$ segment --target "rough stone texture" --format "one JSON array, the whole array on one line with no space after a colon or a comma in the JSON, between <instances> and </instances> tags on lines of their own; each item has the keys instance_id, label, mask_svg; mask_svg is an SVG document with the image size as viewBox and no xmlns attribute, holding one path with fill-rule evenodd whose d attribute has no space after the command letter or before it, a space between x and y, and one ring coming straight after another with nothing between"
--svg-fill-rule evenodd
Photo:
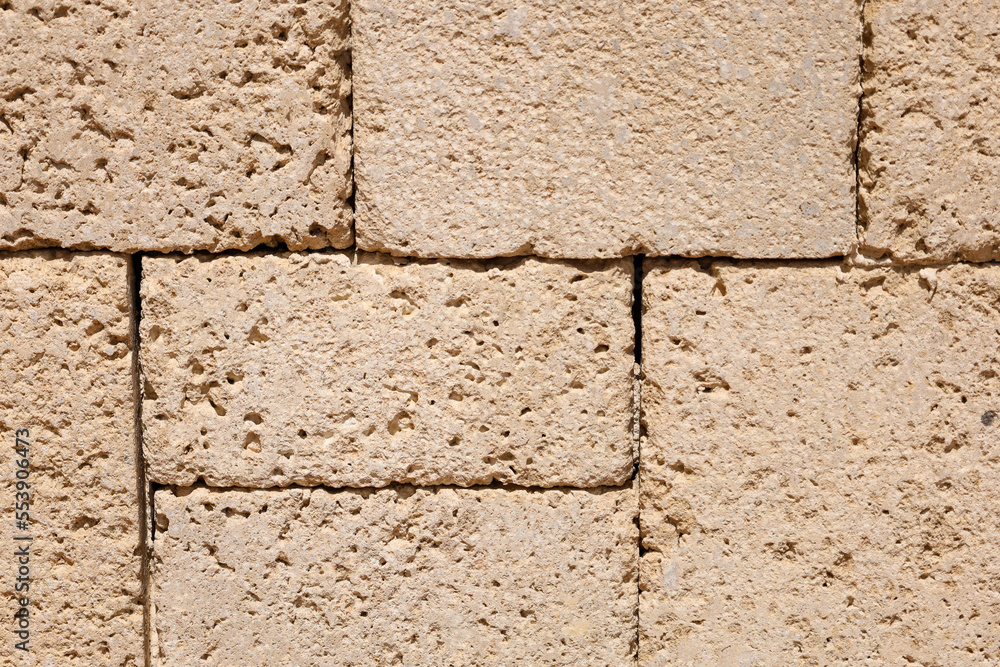
<instances>
[{"instance_id":1,"label":"rough stone texture","mask_svg":"<svg viewBox=\"0 0 1000 667\"><path fill-rule=\"evenodd\" d=\"M865 87L862 149L859 154L864 252L871 255L885 254L900 262L940 262L960 259L980 261L1000 259L1000 99L995 92L1000 88L1000 13L994 3L981 0L962 0L944 3L921 0L868 0L866 7Z\"/></svg>"},{"instance_id":2,"label":"rough stone texture","mask_svg":"<svg viewBox=\"0 0 1000 667\"><path fill-rule=\"evenodd\" d=\"M390 488L377 491L306 489L258 491L200 488L156 492L157 532L154 582L156 666L185 666L205 662L222 665L542 665L635 665L638 540L636 497L630 488L605 490L441 489Z\"/></svg>"},{"instance_id":3,"label":"rough stone texture","mask_svg":"<svg viewBox=\"0 0 1000 667\"><path fill-rule=\"evenodd\" d=\"M692 262L658 263L644 281L644 417L648 431L640 471L643 542L640 659L642 665L986 665L1000 661L1000 448L997 434L1000 427L1000 302L1000 269L962 265L942 270L851 270L834 264L785 266L718 262L705 271Z\"/></svg>"},{"instance_id":4,"label":"rough stone texture","mask_svg":"<svg viewBox=\"0 0 1000 667\"><path fill-rule=\"evenodd\" d=\"M355 263L346 253L144 258L141 360L145 377L144 442L152 481L189 486L200 476L212 486L268 487L278 485L380 486L392 482L469 485L495 481L536 486L621 484L631 476L632 265L627 259L570 263L532 258L485 263L468 261L409 262L363 253Z\"/></svg>"},{"instance_id":5,"label":"rough stone texture","mask_svg":"<svg viewBox=\"0 0 1000 667\"><path fill-rule=\"evenodd\" d=\"M351 192L349 21L347 0L259 1L198 0L135 2L124 0L69 0L54 2L7 0L0 4L0 248L49 246L104 247L122 251L247 248L284 241L291 249L351 245L351 209L345 201Z\"/></svg>"},{"instance_id":6,"label":"rough stone texture","mask_svg":"<svg viewBox=\"0 0 1000 667\"><path fill-rule=\"evenodd\" d=\"M578 3L532 0L526 3L386 0L359 0L352 4L356 77L357 232L359 247L408 256L480 257L527 254L555 257L607 257L633 253L767 257L825 257L848 253L856 244L853 158L860 91L861 15L859 0L805 1L767 3L616 1Z\"/></svg>"},{"instance_id":7,"label":"rough stone texture","mask_svg":"<svg viewBox=\"0 0 1000 667\"><path fill-rule=\"evenodd\" d=\"M3 665L138 666L144 662L138 550L139 537L134 444L127 259L109 254L69 254L53 251L0 255L0 437L3 443L3 519L0 524L3 624L0 661ZM19 564L14 550L26 542L13 540L15 536L30 536L29 655L15 649L14 614L18 607L15 585ZM30 528L26 531L15 526L17 451L16 434L19 429L29 429Z\"/></svg>"}]
</instances>

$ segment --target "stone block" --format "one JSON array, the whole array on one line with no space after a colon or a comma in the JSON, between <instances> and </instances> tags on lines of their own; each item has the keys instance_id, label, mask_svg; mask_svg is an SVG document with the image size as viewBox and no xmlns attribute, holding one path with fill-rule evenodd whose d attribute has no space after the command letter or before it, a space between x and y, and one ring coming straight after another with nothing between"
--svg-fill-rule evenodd
<instances>
[{"instance_id":1,"label":"stone block","mask_svg":"<svg viewBox=\"0 0 1000 667\"><path fill-rule=\"evenodd\" d=\"M472 489L395 487L378 490L287 489L283 490L220 490L201 488L164 489L155 494L157 521L154 595L156 626L154 664L164 667L212 661L218 664L323 666L328 665L635 665L638 540L636 497L631 489L581 490Z\"/></svg>"},{"instance_id":2,"label":"stone block","mask_svg":"<svg viewBox=\"0 0 1000 667\"><path fill-rule=\"evenodd\" d=\"M643 355L645 378L643 406L647 434L640 467L643 540L640 663L645 666L723 664L867 664L984 665L1000 656L1000 559L1000 438L1000 313L1000 270L993 266L958 265L944 269L860 269L828 263L777 264L716 262L707 267L677 260L656 264L644 281Z\"/></svg>"},{"instance_id":3,"label":"stone block","mask_svg":"<svg viewBox=\"0 0 1000 667\"><path fill-rule=\"evenodd\" d=\"M0 249L51 246L111 249L124 252L147 250L244 249L283 242L290 248L347 247L352 243L351 180L349 21L347 0L226 2L222 0L136 3L129 0L42 2L8 0L0 12L0 214Z\"/></svg>"},{"instance_id":4,"label":"stone block","mask_svg":"<svg viewBox=\"0 0 1000 667\"><path fill-rule=\"evenodd\" d=\"M535 0L514 5L504 2L360 0L352 4L356 114L357 234L359 247L403 256L485 257L531 254L560 258L608 257L632 254L755 257L826 257L850 253L857 241L854 155L860 90L861 12L859 0L748 3L637 0L576 3Z\"/></svg>"},{"instance_id":5,"label":"stone block","mask_svg":"<svg viewBox=\"0 0 1000 667\"><path fill-rule=\"evenodd\" d=\"M1000 14L991 3L965 0L943 4L917 0L868 0L865 13L865 59L864 110L859 167L863 253L888 257L899 263L938 263L959 260L984 261L1000 259L1000 226L1000 103L995 92L1000 88Z\"/></svg>"},{"instance_id":6,"label":"stone block","mask_svg":"<svg viewBox=\"0 0 1000 667\"><path fill-rule=\"evenodd\" d=\"M0 255L0 435L3 445L3 515L0 532L4 632L0 648L0 663L7 665L100 665L138 667L144 663L134 422L128 258L109 254L68 254L58 250ZM27 653L16 646L26 638L14 632L27 632ZM27 618L13 616L22 610L21 597L26 599Z\"/></svg>"},{"instance_id":7,"label":"stone block","mask_svg":"<svg viewBox=\"0 0 1000 667\"><path fill-rule=\"evenodd\" d=\"M539 486L593 486L622 484L632 476L632 263L626 259L569 263L533 258L493 261L405 261L374 254L312 253L304 254L144 258L141 362L144 370L144 442L152 481L186 486L201 478L210 485L262 488L288 485L381 486L391 482L470 485L494 482Z\"/></svg>"}]
</instances>

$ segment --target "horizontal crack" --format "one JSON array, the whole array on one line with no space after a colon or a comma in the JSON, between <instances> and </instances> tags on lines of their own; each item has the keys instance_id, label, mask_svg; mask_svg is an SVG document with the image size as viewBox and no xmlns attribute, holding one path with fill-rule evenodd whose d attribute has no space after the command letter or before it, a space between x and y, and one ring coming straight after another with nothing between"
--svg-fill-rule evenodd
<instances>
[{"instance_id":1,"label":"horizontal crack","mask_svg":"<svg viewBox=\"0 0 1000 667\"><path fill-rule=\"evenodd\" d=\"M296 490L324 490L328 492L376 492L386 490L428 490L433 491L450 489L475 491L482 490L524 491L535 493L580 491L598 494L610 491L615 491L633 488L632 480L620 486L608 486L586 487L562 486L545 487L508 484L497 482L491 484L465 486L450 484L428 485L424 486L402 483L392 483L382 486L350 487L352 486L335 487L324 485L294 485L257 488L253 487L233 486L222 487L209 485L203 482L190 485L169 485L154 483L151 486L153 494L160 491L176 493L201 488L216 492L273 492L277 493Z\"/></svg>"}]
</instances>

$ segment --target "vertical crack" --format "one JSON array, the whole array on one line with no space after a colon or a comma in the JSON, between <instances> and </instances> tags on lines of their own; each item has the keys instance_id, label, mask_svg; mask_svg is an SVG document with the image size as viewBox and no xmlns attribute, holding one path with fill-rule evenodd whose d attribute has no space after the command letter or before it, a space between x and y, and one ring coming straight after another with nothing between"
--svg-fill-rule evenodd
<instances>
[{"instance_id":1,"label":"vertical crack","mask_svg":"<svg viewBox=\"0 0 1000 667\"><path fill-rule=\"evenodd\" d=\"M141 298L140 291L142 270L140 254L131 254L129 267L130 331L132 354L131 368L133 389L133 428L136 474L136 484L138 503L140 571L140 578L143 618L142 622L144 663L147 667L151 666L150 635L150 561L149 528L150 515L148 511L149 488L147 483L143 447L141 412L142 396L142 381L139 354L140 343L139 328L141 317Z\"/></svg>"},{"instance_id":2,"label":"vertical crack","mask_svg":"<svg viewBox=\"0 0 1000 667\"><path fill-rule=\"evenodd\" d=\"M871 40L871 36L865 13L866 11L867 0L860 0L859 75L859 86L858 105L856 123L855 146L853 157L853 164L855 175L855 217L858 252L860 252L864 242L863 233L867 228L867 218L865 214L861 191L860 163L863 134L866 68L865 51Z\"/></svg>"},{"instance_id":3,"label":"vertical crack","mask_svg":"<svg viewBox=\"0 0 1000 667\"><path fill-rule=\"evenodd\" d=\"M631 312L633 322L634 334L633 397L632 432L634 469L633 480L636 477L640 460L639 446L641 433L641 373L642 351L642 291L644 255L636 255L633 259L634 269L633 300Z\"/></svg>"},{"instance_id":4,"label":"vertical crack","mask_svg":"<svg viewBox=\"0 0 1000 667\"><path fill-rule=\"evenodd\" d=\"M640 254L633 257L634 273L633 296L633 300L631 313L635 330L635 336L634 355L636 364L641 364L642 347L641 330L642 283L643 277L643 263L645 256Z\"/></svg>"},{"instance_id":5,"label":"vertical crack","mask_svg":"<svg viewBox=\"0 0 1000 667\"><path fill-rule=\"evenodd\" d=\"M347 202L352 212L351 217L352 244L356 256L358 246L356 225L357 205L356 150L356 124L354 114L354 85L353 64L353 21L348 21L348 43L352 45L347 51L347 68L349 73L351 86L351 93L347 98L348 112L350 116L350 135L351 143L350 172L351 190Z\"/></svg>"},{"instance_id":6,"label":"vertical crack","mask_svg":"<svg viewBox=\"0 0 1000 667\"><path fill-rule=\"evenodd\" d=\"M641 413L642 309L643 267L645 256L640 254L633 257L634 276L633 289L632 317L634 329L633 399L632 429L633 451L633 487L638 492L640 487L639 472L641 464ZM637 580L636 585L635 628L635 664L639 663L641 632L640 616L641 592ZM641 567L642 547L641 534L636 534L637 565ZM640 519L638 515L634 521L638 530L640 526Z\"/></svg>"},{"instance_id":7,"label":"vertical crack","mask_svg":"<svg viewBox=\"0 0 1000 667\"><path fill-rule=\"evenodd\" d=\"M356 214L356 201L357 187L355 167L356 159L355 129L353 115L353 95L348 95L347 100L348 112L351 116L351 127L350 134L351 138L350 175L350 193L345 201L349 206L352 212L352 232L354 225L354 217ZM356 245L356 239L353 245Z\"/></svg>"}]
</instances>

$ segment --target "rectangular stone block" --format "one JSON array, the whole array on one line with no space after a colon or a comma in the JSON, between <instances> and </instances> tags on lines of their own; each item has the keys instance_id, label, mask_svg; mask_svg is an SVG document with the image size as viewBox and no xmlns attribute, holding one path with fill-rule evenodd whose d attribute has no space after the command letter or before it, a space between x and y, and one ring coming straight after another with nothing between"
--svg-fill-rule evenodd
<instances>
[{"instance_id":1,"label":"rectangular stone block","mask_svg":"<svg viewBox=\"0 0 1000 667\"><path fill-rule=\"evenodd\" d=\"M631 489L583 490L469 489L396 487L379 490L220 490L198 487L156 492L157 525L154 594L156 625L154 665L185 666L206 661L224 665L589 665L635 665L638 540L636 497Z\"/></svg>"},{"instance_id":2,"label":"rectangular stone block","mask_svg":"<svg viewBox=\"0 0 1000 667\"><path fill-rule=\"evenodd\" d=\"M861 13L859 0L746 3L638 0L573 3L533 0L515 5L505 2L358 0L352 7L356 96L357 239L360 247L405 256L485 257L532 254L550 257L611 257L638 253L751 257L826 257L850 253L856 243L854 154L860 89Z\"/></svg>"},{"instance_id":3,"label":"rectangular stone block","mask_svg":"<svg viewBox=\"0 0 1000 667\"><path fill-rule=\"evenodd\" d=\"M865 74L862 136L859 165L863 251L871 256L884 256L902 263L938 263L959 260L984 261L1000 259L1000 127L1000 103L995 92L1000 88L1000 12L989 2L962 0L942 4L918 0L868 0L865 13Z\"/></svg>"},{"instance_id":4,"label":"rectangular stone block","mask_svg":"<svg viewBox=\"0 0 1000 667\"><path fill-rule=\"evenodd\" d=\"M352 243L351 152L349 21L347 0L195 1L68 0L55 3L9 0L0 11L0 218L0 248L62 247L105 248L126 252L145 250L245 249L282 242L290 248L347 247Z\"/></svg>"},{"instance_id":5,"label":"rectangular stone block","mask_svg":"<svg viewBox=\"0 0 1000 667\"><path fill-rule=\"evenodd\" d=\"M530 258L485 263L470 261L405 261L372 254L313 253L305 254L144 258L142 340L144 443L152 481L188 486L200 478L212 486L272 487L290 485L381 486L391 482L471 485L496 481L532 486L593 486L622 484L631 477L631 376L634 336L631 316L632 262L625 260L566 263Z\"/></svg>"},{"instance_id":6,"label":"rectangular stone block","mask_svg":"<svg viewBox=\"0 0 1000 667\"><path fill-rule=\"evenodd\" d=\"M1000 654L1000 558L1000 418L1000 313L1000 270L994 266L959 265L939 270L865 270L832 264L712 263L710 267L680 261L657 263L644 281L644 417L649 439L643 445L640 475L642 540L641 665L909 664L970 666L993 664Z\"/></svg>"},{"instance_id":7,"label":"rectangular stone block","mask_svg":"<svg viewBox=\"0 0 1000 667\"><path fill-rule=\"evenodd\" d=\"M109 254L71 254L55 251L0 255L0 440L3 444L2 518L0 528L3 629L0 662L5 665L103 665L138 667L144 664L135 447L129 291L127 258Z\"/></svg>"}]
</instances>

